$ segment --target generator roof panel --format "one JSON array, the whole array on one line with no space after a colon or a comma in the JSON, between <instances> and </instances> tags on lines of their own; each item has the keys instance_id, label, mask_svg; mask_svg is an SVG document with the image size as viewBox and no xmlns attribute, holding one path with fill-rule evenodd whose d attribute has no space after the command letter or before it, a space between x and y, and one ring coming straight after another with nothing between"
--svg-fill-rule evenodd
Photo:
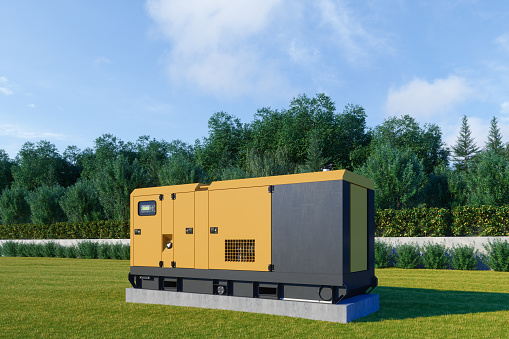
<instances>
[{"instance_id":1,"label":"generator roof panel","mask_svg":"<svg viewBox=\"0 0 509 339\"><path fill-rule=\"evenodd\" d=\"M198 190L200 186L203 186L203 184L197 183L188 184L169 186L150 187L146 188L139 188L134 190L131 194L132 196L136 196L151 195L165 193L179 193L192 192Z\"/></svg>"},{"instance_id":2,"label":"generator roof panel","mask_svg":"<svg viewBox=\"0 0 509 339\"><path fill-rule=\"evenodd\" d=\"M208 186L198 183L169 186L143 188L135 189L132 193L133 196L139 196L165 193L182 193L195 191L203 189L214 190L255 187L274 185L294 184L299 183L327 181L340 180L344 180L365 188L374 190L374 183L369 179L349 171L345 170L337 170L335 171L330 171L307 173L276 176L243 179L220 181L213 182Z\"/></svg>"},{"instance_id":3,"label":"generator roof panel","mask_svg":"<svg viewBox=\"0 0 509 339\"><path fill-rule=\"evenodd\" d=\"M211 190L217 190L237 188L257 187L261 186L276 185L292 184L310 182L328 181L337 180L344 180L363 187L374 190L374 183L369 179L346 170L337 170L335 171L330 171L307 173L277 176L253 178L221 181L212 182L208 189Z\"/></svg>"}]
</instances>

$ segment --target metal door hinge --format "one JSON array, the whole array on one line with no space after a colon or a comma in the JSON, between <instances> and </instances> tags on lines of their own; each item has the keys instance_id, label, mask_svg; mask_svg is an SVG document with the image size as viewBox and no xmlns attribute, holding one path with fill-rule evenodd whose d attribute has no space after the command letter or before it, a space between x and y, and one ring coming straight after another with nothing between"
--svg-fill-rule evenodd
<instances>
[{"instance_id":1,"label":"metal door hinge","mask_svg":"<svg viewBox=\"0 0 509 339\"><path fill-rule=\"evenodd\" d=\"M171 199L174 200L176 199L176 193L172 193L171 195Z\"/></svg>"},{"instance_id":2,"label":"metal door hinge","mask_svg":"<svg viewBox=\"0 0 509 339\"><path fill-rule=\"evenodd\" d=\"M164 195L162 194L159 195L159 199L161 202L164 198Z\"/></svg>"},{"instance_id":3,"label":"metal door hinge","mask_svg":"<svg viewBox=\"0 0 509 339\"><path fill-rule=\"evenodd\" d=\"M269 185L268 188L268 193L273 193L274 191L274 186L273 185Z\"/></svg>"},{"instance_id":4,"label":"metal door hinge","mask_svg":"<svg viewBox=\"0 0 509 339\"><path fill-rule=\"evenodd\" d=\"M176 263L177 262L173 261L172 260L171 265L172 268L176 268Z\"/></svg>"},{"instance_id":5,"label":"metal door hinge","mask_svg":"<svg viewBox=\"0 0 509 339\"><path fill-rule=\"evenodd\" d=\"M273 264L269 264L268 266L268 270L269 272L273 272L274 270L274 265Z\"/></svg>"}]
</instances>

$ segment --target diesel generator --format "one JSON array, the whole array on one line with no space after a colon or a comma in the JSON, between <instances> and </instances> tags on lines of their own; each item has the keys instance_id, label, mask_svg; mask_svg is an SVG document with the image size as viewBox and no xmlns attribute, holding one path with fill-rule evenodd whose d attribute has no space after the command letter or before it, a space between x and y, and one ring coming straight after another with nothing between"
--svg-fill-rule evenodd
<instances>
[{"instance_id":1,"label":"diesel generator","mask_svg":"<svg viewBox=\"0 0 509 339\"><path fill-rule=\"evenodd\" d=\"M310 300L337 303L343 299L369 292L378 285L374 272L374 186L371 180L346 170L319 172L212 182L209 186L200 183L135 189L131 194L130 229L131 250L129 280L133 288L259 298Z\"/></svg>"}]
</instances>

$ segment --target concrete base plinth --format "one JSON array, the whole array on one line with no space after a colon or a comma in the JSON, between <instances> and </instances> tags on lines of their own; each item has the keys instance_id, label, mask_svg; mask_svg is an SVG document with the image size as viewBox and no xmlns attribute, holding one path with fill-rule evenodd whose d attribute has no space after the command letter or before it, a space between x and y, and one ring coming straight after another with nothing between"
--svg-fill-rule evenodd
<instances>
[{"instance_id":1,"label":"concrete base plinth","mask_svg":"<svg viewBox=\"0 0 509 339\"><path fill-rule=\"evenodd\" d=\"M229 310L254 313L261 313L341 323L347 323L353 320L366 316L379 310L379 295L375 294L368 294L352 297L337 304L287 300L277 300L228 296L166 291L126 288L126 302L192 307L216 309Z\"/></svg>"}]
</instances>

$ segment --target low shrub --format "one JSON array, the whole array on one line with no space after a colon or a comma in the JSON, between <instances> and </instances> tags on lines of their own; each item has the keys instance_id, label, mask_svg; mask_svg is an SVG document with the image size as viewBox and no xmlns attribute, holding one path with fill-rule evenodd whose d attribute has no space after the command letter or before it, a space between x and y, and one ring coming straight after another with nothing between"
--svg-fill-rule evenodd
<instances>
[{"instance_id":1,"label":"low shrub","mask_svg":"<svg viewBox=\"0 0 509 339\"><path fill-rule=\"evenodd\" d=\"M97 242L87 241L81 241L83 242L79 242L77 248L77 252L78 258L85 259L97 259L98 257L98 251L99 245Z\"/></svg>"},{"instance_id":2,"label":"low shrub","mask_svg":"<svg viewBox=\"0 0 509 339\"><path fill-rule=\"evenodd\" d=\"M45 257L55 257L57 256L56 253L58 247L63 247L60 245L58 245L54 242L50 241L43 244L42 249L42 255Z\"/></svg>"},{"instance_id":3,"label":"low shrub","mask_svg":"<svg viewBox=\"0 0 509 339\"><path fill-rule=\"evenodd\" d=\"M375 259L375 268L385 268L390 267L394 258L393 252L393 248L391 245L384 242L379 241L375 241L375 251L374 255Z\"/></svg>"},{"instance_id":4,"label":"low shrub","mask_svg":"<svg viewBox=\"0 0 509 339\"><path fill-rule=\"evenodd\" d=\"M65 255L66 247L61 245L56 245L55 250L55 257L61 258L65 258L66 257Z\"/></svg>"},{"instance_id":5,"label":"low shrub","mask_svg":"<svg viewBox=\"0 0 509 339\"><path fill-rule=\"evenodd\" d=\"M26 251L26 255L24 256L31 257L43 257L43 249L44 245L43 244L29 243L25 243L27 244L23 244Z\"/></svg>"},{"instance_id":6,"label":"low shrub","mask_svg":"<svg viewBox=\"0 0 509 339\"><path fill-rule=\"evenodd\" d=\"M103 244L99 244L97 248L97 254L99 259L109 259L111 258L110 253L110 248L109 244L105 243L101 243Z\"/></svg>"},{"instance_id":7,"label":"low shrub","mask_svg":"<svg viewBox=\"0 0 509 339\"><path fill-rule=\"evenodd\" d=\"M16 256L21 257L30 257L32 253L36 252L35 251L31 251L30 248L30 244L22 243L18 243L20 244L17 244L16 252Z\"/></svg>"},{"instance_id":8,"label":"low shrub","mask_svg":"<svg viewBox=\"0 0 509 339\"><path fill-rule=\"evenodd\" d=\"M463 245L454 246L450 249L451 259L451 265L454 270L475 270L477 266L478 258L478 252L473 246Z\"/></svg>"},{"instance_id":9,"label":"low shrub","mask_svg":"<svg viewBox=\"0 0 509 339\"><path fill-rule=\"evenodd\" d=\"M78 257L77 252L78 254L77 246L73 245L68 246L64 247L64 254L65 258L76 258Z\"/></svg>"},{"instance_id":10,"label":"low shrub","mask_svg":"<svg viewBox=\"0 0 509 339\"><path fill-rule=\"evenodd\" d=\"M432 243L426 243L422 249L422 262L424 267L428 269L446 269L449 264L449 258L447 255L446 248L444 244Z\"/></svg>"},{"instance_id":11,"label":"low shrub","mask_svg":"<svg viewBox=\"0 0 509 339\"><path fill-rule=\"evenodd\" d=\"M17 249L18 245L16 242L12 241L8 241L4 243L2 247L2 255L9 257L16 257L17 255Z\"/></svg>"},{"instance_id":12,"label":"low shrub","mask_svg":"<svg viewBox=\"0 0 509 339\"><path fill-rule=\"evenodd\" d=\"M396 248L395 266L399 268L411 269L415 268L419 265L421 260L420 255L420 250L419 246L414 243L410 244L398 244Z\"/></svg>"},{"instance_id":13,"label":"low shrub","mask_svg":"<svg viewBox=\"0 0 509 339\"><path fill-rule=\"evenodd\" d=\"M125 260L129 260L130 258L130 245L122 245L121 250L121 259Z\"/></svg>"},{"instance_id":14,"label":"low shrub","mask_svg":"<svg viewBox=\"0 0 509 339\"><path fill-rule=\"evenodd\" d=\"M122 259L122 247L123 247L122 243L114 243L109 246L110 253L109 254L111 259Z\"/></svg>"},{"instance_id":15,"label":"low shrub","mask_svg":"<svg viewBox=\"0 0 509 339\"><path fill-rule=\"evenodd\" d=\"M489 244L484 246L487 253L486 257L484 259L485 264L494 271L498 271L509 272L509 242L505 241L496 240L493 242L489 242Z\"/></svg>"}]
</instances>

